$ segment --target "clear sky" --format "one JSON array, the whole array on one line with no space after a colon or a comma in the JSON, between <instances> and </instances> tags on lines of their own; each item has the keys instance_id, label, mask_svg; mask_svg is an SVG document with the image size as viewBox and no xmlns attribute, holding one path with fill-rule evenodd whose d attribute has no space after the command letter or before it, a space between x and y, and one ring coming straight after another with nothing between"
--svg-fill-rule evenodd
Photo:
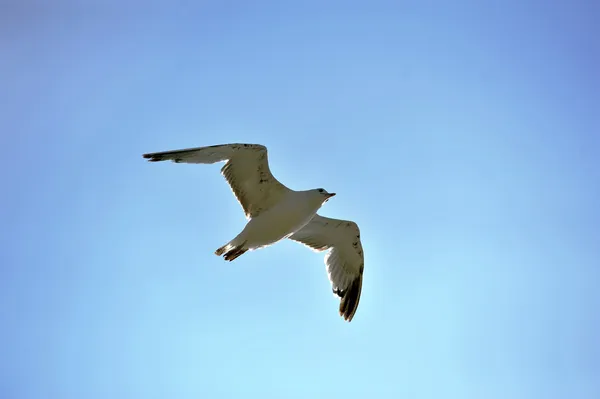
<instances>
[{"instance_id":1,"label":"clear sky","mask_svg":"<svg viewBox=\"0 0 600 399\"><path fill-rule=\"evenodd\" d=\"M600 398L600 150L600 56L597 1L454 1L322 2L207 1L71 3L8 1L0 5L0 133L2 192L0 199L0 397L8 399L186 398L386 398L529 399ZM321 209L322 215L354 220L359 224L366 258L362 298L354 320L348 324L339 317L322 256L290 241L246 254L230 264L212 253L239 232L246 221L217 166L145 162L141 153L231 142L261 143L268 147L274 175L294 190L321 187L338 194Z\"/></svg>"}]
</instances>

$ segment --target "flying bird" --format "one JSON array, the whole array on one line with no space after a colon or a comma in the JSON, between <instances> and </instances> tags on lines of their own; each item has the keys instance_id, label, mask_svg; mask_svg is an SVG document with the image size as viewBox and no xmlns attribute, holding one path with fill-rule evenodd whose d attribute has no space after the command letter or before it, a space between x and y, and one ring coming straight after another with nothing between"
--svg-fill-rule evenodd
<instances>
[{"instance_id":1,"label":"flying bird","mask_svg":"<svg viewBox=\"0 0 600 399\"><path fill-rule=\"evenodd\" d=\"M215 254L231 262L248 251L266 247L286 238L300 243L318 252L327 251L324 260L333 293L340 298L339 314L347 321L352 321L358 306L361 294L364 264L364 258L359 229L355 222L324 217L317 213L323 204L336 195L321 188L299 191L292 190L277 180L270 171L266 146L256 144L242 144L236 143L143 154L150 162L171 161L178 163L211 164L226 161L221 171L242 208L248 221L242 231L234 238L216 250Z\"/></svg>"}]
</instances>

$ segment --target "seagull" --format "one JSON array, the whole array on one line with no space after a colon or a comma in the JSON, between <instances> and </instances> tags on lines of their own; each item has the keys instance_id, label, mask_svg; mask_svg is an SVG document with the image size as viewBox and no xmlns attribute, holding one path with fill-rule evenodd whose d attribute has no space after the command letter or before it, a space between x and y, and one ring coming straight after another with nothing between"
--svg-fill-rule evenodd
<instances>
[{"instance_id":1,"label":"seagull","mask_svg":"<svg viewBox=\"0 0 600 399\"><path fill-rule=\"evenodd\" d=\"M248 251L264 248L284 239L289 239L302 244L317 252L329 251L325 254L324 262L333 293L340 299L339 313L342 318L349 322L353 319L360 300L364 265L364 257L358 225L354 221L336 219L320 216L317 212L329 199L336 195L321 188L299 191L292 190L277 180L270 171L268 160L267 148L263 145L234 143L143 154L143 158L147 159L151 162L170 161L177 163L210 164L225 161L221 172L241 206L248 221L242 231L234 238L216 250L215 254L231 262Z\"/></svg>"}]
</instances>

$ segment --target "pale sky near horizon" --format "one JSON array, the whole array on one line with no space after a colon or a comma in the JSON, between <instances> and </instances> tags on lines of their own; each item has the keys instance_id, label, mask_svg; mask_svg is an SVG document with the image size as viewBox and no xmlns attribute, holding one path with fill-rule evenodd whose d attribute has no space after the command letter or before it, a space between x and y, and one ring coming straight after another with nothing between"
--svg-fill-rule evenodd
<instances>
[{"instance_id":1,"label":"pale sky near horizon","mask_svg":"<svg viewBox=\"0 0 600 399\"><path fill-rule=\"evenodd\" d=\"M592 399L600 397L600 292L600 162L600 75L597 18L600 6L584 1L531 2L430 1L364 2L64 2L9 2L0 5L0 139L3 194L0 198L0 397L8 399L185 398L297 398ZM246 221L217 166L145 162L142 153L233 142L266 144L273 174L292 189L323 187L338 194L321 209L321 215L357 221L366 257L362 298L353 322L340 319L321 255L289 241L246 254L230 264L212 253L239 232Z\"/></svg>"}]
</instances>

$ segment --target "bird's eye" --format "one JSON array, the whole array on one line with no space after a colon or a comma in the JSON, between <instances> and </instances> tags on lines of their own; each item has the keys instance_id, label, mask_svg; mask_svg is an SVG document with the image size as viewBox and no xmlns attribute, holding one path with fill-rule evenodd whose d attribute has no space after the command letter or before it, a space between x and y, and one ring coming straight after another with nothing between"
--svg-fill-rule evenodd
<instances>
[{"instance_id":1,"label":"bird's eye","mask_svg":"<svg viewBox=\"0 0 600 399\"><path fill-rule=\"evenodd\" d=\"M325 191L323 189L319 189L317 190L321 193Z\"/></svg>"}]
</instances>

